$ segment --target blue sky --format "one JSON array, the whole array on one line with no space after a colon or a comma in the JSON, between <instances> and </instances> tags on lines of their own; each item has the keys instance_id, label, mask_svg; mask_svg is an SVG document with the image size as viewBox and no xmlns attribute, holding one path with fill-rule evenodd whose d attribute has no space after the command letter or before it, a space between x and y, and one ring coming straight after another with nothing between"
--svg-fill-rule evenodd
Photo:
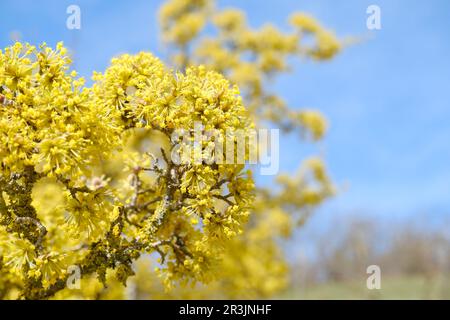
<instances>
[{"instance_id":1,"label":"blue sky","mask_svg":"<svg viewBox=\"0 0 450 320\"><path fill-rule=\"evenodd\" d=\"M365 212L386 217L406 216L421 212L447 214L450 203L450 104L447 94L450 90L450 2L443 0L418 1L398 0L313 0L282 0L272 1L244 0L218 0L220 6L233 6L245 9L253 27L270 21L286 29L285 17L294 11L306 11L317 17L322 23L336 31L339 36L362 36L365 41L345 49L341 55L331 62L323 64L301 61L295 63L295 72L280 79L274 86L292 106L317 108L325 113L332 125L326 140L316 147L299 142L296 136L283 137L281 152L281 169L294 172L298 164L306 155L320 152L325 155L333 178L342 190L339 196L329 202L322 210L322 217L353 212ZM61 40L75 50L75 68L88 78L93 70L103 71L112 56L126 52L151 51L160 56L164 54L159 44L156 11L162 1L108 1L104 0L76 1L47 1L1 0L0 5L0 48L9 45L11 32L20 32L22 40L35 44L45 41L52 45ZM371 3L381 7L382 30L369 32L366 27L366 9ZM81 6L82 30L68 30L65 26L67 16L66 9L71 3Z\"/></svg>"}]
</instances>

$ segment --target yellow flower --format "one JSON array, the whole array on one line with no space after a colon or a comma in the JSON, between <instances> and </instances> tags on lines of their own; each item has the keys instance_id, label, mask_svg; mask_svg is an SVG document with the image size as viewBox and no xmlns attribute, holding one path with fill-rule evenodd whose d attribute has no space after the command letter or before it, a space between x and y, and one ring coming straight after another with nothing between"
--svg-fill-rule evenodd
<instances>
[{"instance_id":1,"label":"yellow flower","mask_svg":"<svg viewBox=\"0 0 450 320\"><path fill-rule=\"evenodd\" d=\"M320 112L316 111L308 110L309 111L301 111L298 115L301 125L306 129L308 134L310 135L313 140L318 140L322 138L325 134L327 129L327 124L326 120Z\"/></svg>"},{"instance_id":2,"label":"yellow flower","mask_svg":"<svg viewBox=\"0 0 450 320\"><path fill-rule=\"evenodd\" d=\"M33 266L34 260L36 256L34 244L33 246L29 241L18 238L14 238L8 245L5 256L4 255L5 265L13 272L19 274L23 271Z\"/></svg>"}]
</instances>

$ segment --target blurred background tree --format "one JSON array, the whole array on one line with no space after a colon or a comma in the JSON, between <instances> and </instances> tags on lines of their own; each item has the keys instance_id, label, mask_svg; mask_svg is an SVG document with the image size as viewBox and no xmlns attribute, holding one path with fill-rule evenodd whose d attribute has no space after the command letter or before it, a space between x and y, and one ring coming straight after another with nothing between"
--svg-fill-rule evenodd
<instances>
[{"instance_id":1,"label":"blurred background tree","mask_svg":"<svg viewBox=\"0 0 450 320\"><path fill-rule=\"evenodd\" d=\"M288 289L280 296L293 299L450 299L450 239L449 234L450 220L446 216L431 220L429 214L415 214L414 219L406 221L402 219L387 222L365 212L358 212L346 218L344 223L339 219L332 219L329 227L322 230L308 230L298 242L298 246L309 249L313 254L296 256L292 264L292 281ZM366 268L371 265L378 265L381 269L381 290L368 290L366 286L367 273Z\"/></svg>"}]
</instances>

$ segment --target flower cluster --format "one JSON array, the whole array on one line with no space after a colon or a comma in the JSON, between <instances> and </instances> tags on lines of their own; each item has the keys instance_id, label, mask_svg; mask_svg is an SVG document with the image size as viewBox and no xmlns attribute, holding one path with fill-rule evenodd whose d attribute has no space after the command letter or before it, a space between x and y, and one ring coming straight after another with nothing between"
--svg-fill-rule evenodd
<instances>
[{"instance_id":1,"label":"flower cluster","mask_svg":"<svg viewBox=\"0 0 450 320\"><path fill-rule=\"evenodd\" d=\"M12 103L0 105L0 159L4 174L19 173L26 167L33 167L36 172L48 176L81 176L93 157L101 157L108 147L116 143L118 132L107 119L107 111L90 102L90 91L84 87L84 78L76 78L76 72L68 73L70 61L65 50L60 42L55 51L44 44L39 48L17 43L0 54L0 86L1 94Z\"/></svg>"},{"instance_id":2,"label":"flower cluster","mask_svg":"<svg viewBox=\"0 0 450 320\"><path fill-rule=\"evenodd\" d=\"M0 109L0 275L14 290L4 290L7 297L48 298L65 289L69 265L77 265L82 271L82 277L88 279L94 274L105 284L114 276L119 283L125 283L133 273L132 263L143 254L159 255L160 262L159 273L169 288L177 281L192 282L210 280L227 243L241 232L248 217L253 197L253 184L250 172L245 172L245 165L206 163L201 155L199 162L189 161L175 162L172 158L179 143L172 136L182 129L190 141L194 124L200 124L203 129L216 129L219 140L224 140L229 131L249 129L253 126L237 89L222 76L203 67L192 67L183 72L175 72L166 68L162 62L150 54L124 55L113 59L109 68L103 73L94 73L94 85L90 88L84 86L84 80L69 70L70 60L62 43L54 50L42 44L39 48L18 43L0 52L0 85L2 100ZM213 141L206 142L198 147L202 155L206 149ZM152 147L136 149L133 144L151 143Z\"/></svg>"}]
</instances>

